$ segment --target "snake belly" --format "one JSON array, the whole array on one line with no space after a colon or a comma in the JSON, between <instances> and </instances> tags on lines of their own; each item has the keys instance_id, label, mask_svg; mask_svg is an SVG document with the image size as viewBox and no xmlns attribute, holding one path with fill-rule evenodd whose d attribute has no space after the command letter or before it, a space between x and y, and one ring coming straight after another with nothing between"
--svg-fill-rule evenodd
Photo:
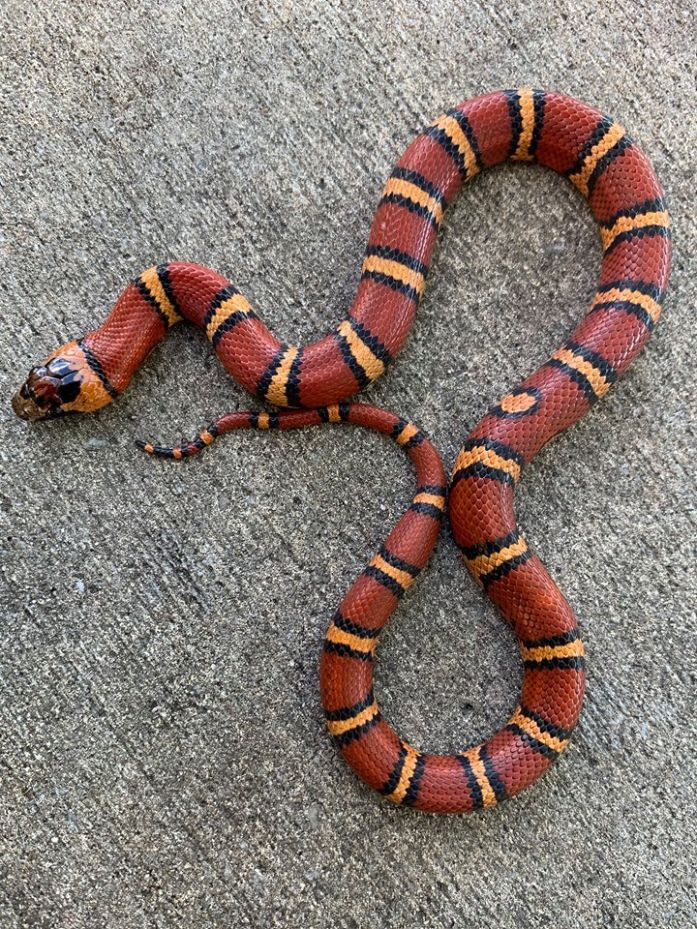
<instances>
[{"instance_id":1,"label":"snake belly","mask_svg":"<svg viewBox=\"0 0 697 929\"><path fill-rule=\"evenodd\" d=\"M492 806L532 784L566 748L581 709L585 680L584 648L574 613L517 526L513 492L527 464L549 440L583 416L626 369L647 340L660 315L670 268L670 220L653 166L620 125L589 106L562 94L522 88L475 97L444 113L409 145L387 180L372 223L357 293L346 318L327 336L305 347L282 342L264 325L243 295L220 274L196 264L173 262L148 269L128 285L102 326L57 350L32 371L13 402L17 414L34 420L62 412L88 412L106 405L125 389L135 371L171 326L185 318L205 331L226 370L254 395L277 407L303 407L307 410L228 414L189 444L172 449L146 445L146 451L179 459L196 453L231 428L290 428L322 422L350 422L389 434L407 451L416 467L418 486L411 505L342 601L327 631L321 662L321 694L328 727L345 759L364 781L393 802L432 812L457 812ZM521 698L507 723L486 741L452 754L426 754L402 739L382 716L373 692L373 658L381 629L430 556L445 507L445 481L437 452L418 427L384 411L345 401L379 377L407 339L422 294L444 212L463 184L483 169L509 160L541 164L567 177L587 201L599 228L602 250L599 283L587 314L569 337L539 369L495 403L468 436L458 456L448 485L448 510L454 536L472 575L510 624L520 645L524 669Z\"/></svg>"}]
</instances>

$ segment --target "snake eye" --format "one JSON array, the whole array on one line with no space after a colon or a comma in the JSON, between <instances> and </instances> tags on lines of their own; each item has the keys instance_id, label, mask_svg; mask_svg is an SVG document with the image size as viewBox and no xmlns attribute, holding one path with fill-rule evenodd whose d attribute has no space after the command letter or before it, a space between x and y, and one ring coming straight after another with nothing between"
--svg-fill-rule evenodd
<instances>
[{"instance_id":1,"label":"snake eye","mask_svg":"<svg viewBox=\"0 0 697 929\"><path fill-rule=\"evenodd\" d=\"M65 379L60 382L58 388L58 393L62 404L63 403L70 403L74 401L80 393L81 385L75 374L69 379Z\"/></svg>"}]
</instances>

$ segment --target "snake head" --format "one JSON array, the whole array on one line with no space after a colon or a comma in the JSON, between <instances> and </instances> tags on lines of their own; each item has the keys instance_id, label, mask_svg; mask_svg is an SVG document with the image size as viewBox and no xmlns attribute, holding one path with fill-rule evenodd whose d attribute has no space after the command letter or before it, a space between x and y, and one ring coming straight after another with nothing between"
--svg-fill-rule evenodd
<instances>
[{"instance_id":1,"label":"snake head","mask_svg":"<svg viewBox=\"0 0 697 929\"><path fill-rule=\"evenodd\" d=\"M67 412L91 412L109 403L112 397L105 387L103 379L90 363L91 353L83 344L73 341L61 347L29 371L27 378L12 399L12 407L17 416L25 420L34 421L52 418Z\"/></svg>"}]
</instances>

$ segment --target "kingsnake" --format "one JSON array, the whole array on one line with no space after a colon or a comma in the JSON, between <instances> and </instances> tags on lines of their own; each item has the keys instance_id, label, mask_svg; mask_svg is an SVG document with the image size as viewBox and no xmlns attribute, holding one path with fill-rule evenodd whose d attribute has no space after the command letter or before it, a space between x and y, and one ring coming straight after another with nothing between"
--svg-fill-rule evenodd
<instances>
[{"instance_id":1,"label":"kingsnake","mask_svg":"<svg viewBox=\"0 0 697 929\"><path fill-rule=\"evenodd\" d=\"M189 263L165 263L145 271L127 286L102 326L65 345L32 370L12 402L18 416L39 420L66 411L88 412L105 406L123 391L151 349L183 318L204 329L224 367L242 386L275 407L304 407L286 412L231 412L184 446L142 446L152 454L179 459L196 454L221 433L236 428L293 428L322 422L356 424L392 436L416 466L417 490L408 509L344 597L327 630L321 662L321 693L328 727L350 767L388 799L426 811L453 812L488 807L532 784L565 748L578 720L585 684L585 653L575 616L515 523L514 489L526 465L551 438L580 418L627 368L657 323L671 265L670 222L653 166L621 126L596 110L560 93L527 89L494 92L463 102L437 119L410 144L387 180L372 223L358 291L347 316L332 333L304 348L280 342L262 323L242 294L217 272ZM603 256L599 284L587 314L565 343L536 371L498 401L468 435L454 465L447 491L447 508L465 563L517 635L524 665L522 696L509 721L486 742L446 755L423 753L399 737L382 717L373 693L373 661L379 634L406 589L429 560L446 506L446 477L437 451L416 425L375 407L345 401L380 376L406 340L422 293L445 209L465 182L485 168L507 160L540 163L569 178L587 200L600 229Z\"/></svg>"}]
</instances>

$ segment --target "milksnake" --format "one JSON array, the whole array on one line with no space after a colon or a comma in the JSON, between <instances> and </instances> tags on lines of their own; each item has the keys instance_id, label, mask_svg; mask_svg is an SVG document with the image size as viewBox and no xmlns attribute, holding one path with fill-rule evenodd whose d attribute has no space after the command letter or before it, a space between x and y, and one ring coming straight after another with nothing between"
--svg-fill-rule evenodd
<instances>
[{"instance_id":1,"label":"milksnake","mask_svg":"<svg viewBox=\"0 0 697 929\"><path fill-rule=\"evenodd\" d=\"M456 812L491 806L532 784L566 747L580 713L585 681L584 647L573 612L515 523L514 490L526 465L549 440L584 415L626 369L647 340L660 314L671 262L670 221L652 165L619 124L569 96L525 88L472 98L443 114L410 144L387 180L372 223L357 294L347 316L331 334L303 348L281 342L262 323L244 296L221 275L198 265L174 262L149 268L129 284L100 328L59 348L31 372L12 402L22 418L39 419L69 411L87 412L103 407L124 391L136 369L173 324L185 319L204 329L225 369L245 388L273 406L305 409L230 413L188 443L172 448L143 444L149 453L177 459L194 455L225 431L238 428L285 429L325 422L360 425L388 435L405 450L416 468L417 488L411 504L342 601L328 628L321 661L321 693L328 727L348 764L368 783L391 801L427 811ZM421 296L444 213L464 183L485 168L508 160L541 164L565 176L587 200L600 232L602 256L599 283L588 312L566 342L536 371L498 401L468 435L447 483L438 453L417 426L381 409L345 401L379 377L406 340ZM398 736L382 716L373 693L373 660L381 628L429 559L447 504L454 536L470 572L510 624L520 645L524 669L521 699L506 724L488 740L452 754L425 754Z\"/></svg>"}]
</instances>

